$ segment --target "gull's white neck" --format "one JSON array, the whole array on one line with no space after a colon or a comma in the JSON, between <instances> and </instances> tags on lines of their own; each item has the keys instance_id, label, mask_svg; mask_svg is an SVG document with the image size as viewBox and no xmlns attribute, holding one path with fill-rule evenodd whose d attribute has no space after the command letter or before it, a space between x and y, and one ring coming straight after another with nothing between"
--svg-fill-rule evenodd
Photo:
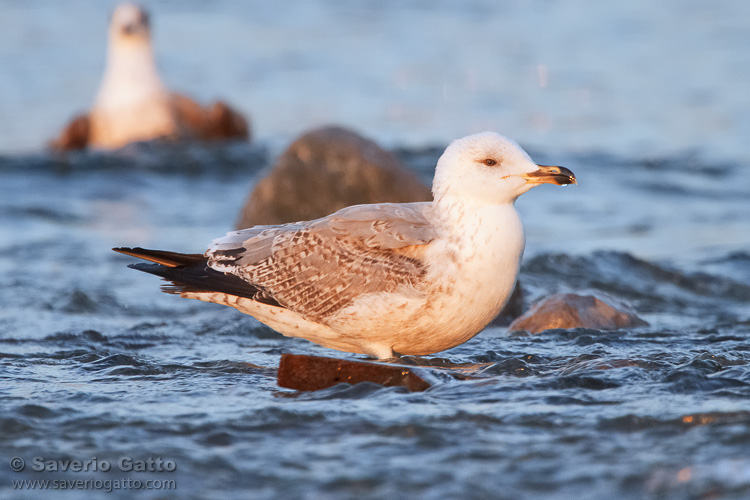
<instances>
[{"instance_id":1,"label":"gull's white neck","mask_svg":"<svg viewBox=\"0 0 750 500\"><path fill-rule=\"evenodd\" d=\"M470 311L458 311L450 327L467 335L462 341L475 334L498 314L510 296L516 281L525 244L525 238L522 223L513 203L490 204L483 201L460 199L443 196L434 202L435 215L443 235L433 250L442 256L440 260L447 265L432 270L436 280L442 282L451 290L455 303L471 304Z\"/></svg>"},{"instance_id":2,"label":"gull's white neck","mask_svg":"<svg viewBox=\"0 0 750 500\"><path fill-rule=\"evenodd\" d=\"M165 99L167 92L159 77L153 53L150 44L144 41L135 43L117 43L112 41L109 45L106 69L94 108L103 109L113 109L131 107L139 103L157 99Z\"/></svg>"},{"instance_id":3,"label":"gull's white neck","mask_svg":"<svg viewBox=\"0 0 750 500\"><path fill-rule=\"evenodd\" d=\"M525 244L525 237L522 223L513 202L493 204L479 200L465 199L443 195L434 202L435 214L439 224L465 258L476 256L492 260L501 260L507 264L513 263L517 265L520 261Z\"/></svg>"}]
</instances>

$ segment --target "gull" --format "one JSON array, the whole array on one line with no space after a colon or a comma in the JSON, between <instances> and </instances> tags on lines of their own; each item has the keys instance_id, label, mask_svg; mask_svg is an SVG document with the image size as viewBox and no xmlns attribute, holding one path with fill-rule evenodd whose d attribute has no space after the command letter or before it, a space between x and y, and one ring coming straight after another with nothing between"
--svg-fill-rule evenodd
<instances>
[{"instance_id":1,"label":"gull","mask_svg":"<svg viewBox=\"0 0 750 500\"><path fill-rule=\"evenodd\" d=\"M458 139L450 144L438 161L433 182L434 202L353 205L316 220L271 226L259 226L232 232L212 242L205 254L184 254L138 248L116 248L112 250L154 262L134 264L130 267L160 276L172 283L163 290L184 297L231 306L250 315L284 335L303 338L329 348L385 359L400 355L428 355L460 345L479 333L502 309L514 288L525 244L524 229L514 204L518 196L543 183L562 185L577 183L574 174L565 167L536 165L515 142L491 131Z\"/></svg>"},{"instance_id":2,"label":"gull","mask_svg":"<svg viewBox=\"0 0 750 500\"><path fill-rule=\"evenodd\" d=\"M50 146L56 150L78 149L88 147L95 149L114 149L133 142L160 139L185 139L208 140L226 138L248 139L248 124L244 117L224 103L219 101L205 108L184 95L168 91L159 77L153 52L149 17L146 11L133 4L121 4L113 12L109 30L109 43L105 73L92 109L87 113L77 116L64 128L59 137L51 142Z\"/></svg>"}]
</instances>

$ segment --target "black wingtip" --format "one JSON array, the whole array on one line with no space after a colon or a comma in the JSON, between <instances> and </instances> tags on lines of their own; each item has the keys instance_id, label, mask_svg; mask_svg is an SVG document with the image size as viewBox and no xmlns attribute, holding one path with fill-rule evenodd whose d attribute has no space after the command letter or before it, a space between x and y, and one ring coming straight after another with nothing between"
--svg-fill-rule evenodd
<instances>
[{"instance_id":1,"label":"black wingtip","mask_svg":"<svg viewBox=\"0 0 750 500\"><path fill-rule=\"evenodd\" d=\"M270 305L279 306L278 302L265 294L262 290L238 277L230 274L226 274L212 269L204 264L173 267L155 263L138 262L130 264L127 267L161 277L169 283L162 286L162 291L173 294L216 292L248 298Z\"/></svg>"},{"instance_id":2,"label":"black wingtip","mask_svg":"<svg viewBox=\"0 0 750 500\"><path fill-rule=\"evenodd\" d=\"M201 254L187 254L175 252L158 250L147 249L140 247L115 247L111 249L116 252L145 260L169 267L179 267L205 264L206 258Z\"/></svg>"},{"instance_id":3,"label":"black wingtip","mask_svg":"<svg viewBox=\"0 0 750 500\"><path fill-rule=\"evenodd\" d=\"M146 254L150 252L150 250L139 247L113 247L111 250L118 253L130 256L141 258L141 254Z\"/></svg>"}]
</instances>

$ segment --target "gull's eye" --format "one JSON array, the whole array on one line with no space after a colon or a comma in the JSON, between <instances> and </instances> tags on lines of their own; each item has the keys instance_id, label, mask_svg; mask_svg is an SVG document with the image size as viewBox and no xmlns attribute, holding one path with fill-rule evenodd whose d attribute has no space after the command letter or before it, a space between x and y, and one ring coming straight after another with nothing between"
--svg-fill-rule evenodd
<instances>
[{"instance_id":1,"label":"gull's eye","mask_svg":"<svg viewBox=\"0 0 750 500\"><path fill-rule=\"evenodd\" d=\"M485 165L490 167L498 165L496 160L491 158L488 158L486 159L481 162Z\"/></svg>"}]
</instances>

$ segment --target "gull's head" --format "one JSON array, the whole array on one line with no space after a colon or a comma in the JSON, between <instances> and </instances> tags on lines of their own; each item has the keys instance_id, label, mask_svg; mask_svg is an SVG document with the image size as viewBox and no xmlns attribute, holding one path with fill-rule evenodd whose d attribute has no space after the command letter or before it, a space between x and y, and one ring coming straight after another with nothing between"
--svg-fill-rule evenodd
<instances>
[{"instance_id":1,"label":"gull's head","mask_svg":"<svg viewBox=\"0 0 750 500\"><path fill-rule=\"evenodd\" d=\"M109 30L110 38L112 42L118 44L149 43L150 39L150 25L148 13L140 7L134 4L125 3L118 6L113 12Z\"/></svg>"},{"instance_id":2,"label":"gull's head","mask_svg":"<svg viewBox=\"0 0 750 500\"><path fill-rule=\"evenodd\" d=\"M563 167L537 165L520 146L513 141L493 132L484 132L453 141L448 147L438 161L433 184L433 193L436 200L446 197L457 199L475 200L491 204L513 203L519 196L536 186L545 183L561 185L576 184L575 174Z\"/></svg>"}]
</instances>

